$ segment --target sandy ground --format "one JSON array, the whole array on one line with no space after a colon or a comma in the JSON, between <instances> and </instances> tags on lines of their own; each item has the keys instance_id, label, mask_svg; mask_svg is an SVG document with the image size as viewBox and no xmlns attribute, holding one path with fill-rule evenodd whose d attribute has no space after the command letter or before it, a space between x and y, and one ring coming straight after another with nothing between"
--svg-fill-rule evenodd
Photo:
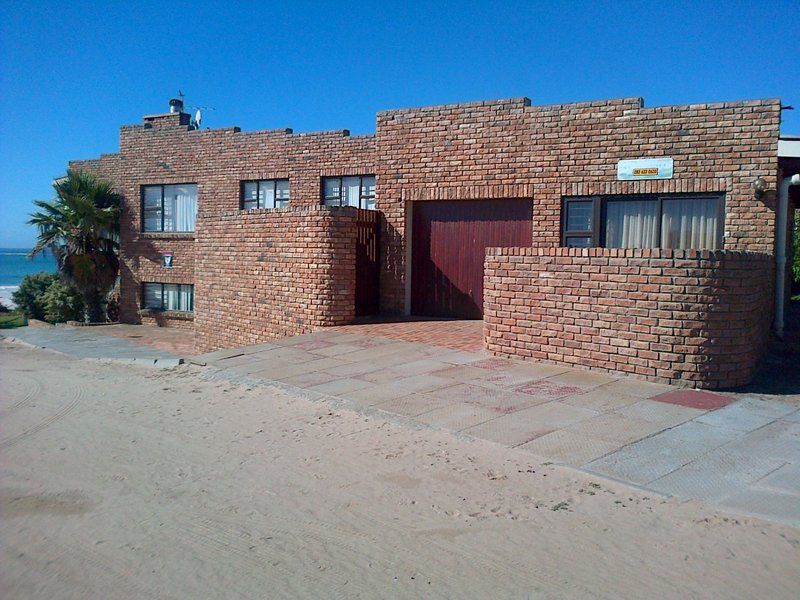
<instances>
[{"instance_id":1,"label":"sandy ground","mask_svg":"<svg viewBox=\"0 0 800 600\"><path fill-rule=\"evenodd\" d=\"M794 598L800 586L800 530L715 512L697 504L662 499L571 470L532 461L530 456L486 442L460 439L443 432L413 428L288 396L270 388L247 388L205 378L199 366L159 370L82 361L0 341L0 418L2 589L4 598L376 598L380 597L569 598Z\"/></svg>"}]
</instances>

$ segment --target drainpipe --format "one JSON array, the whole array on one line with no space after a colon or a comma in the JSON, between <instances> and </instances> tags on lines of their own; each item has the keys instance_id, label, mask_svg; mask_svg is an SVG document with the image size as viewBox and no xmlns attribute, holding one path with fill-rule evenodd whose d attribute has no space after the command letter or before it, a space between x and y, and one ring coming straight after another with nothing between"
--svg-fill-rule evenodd
<instances>
[{"instance_id":1,"label":"drainpipe","mask_svg":"<svg viewBox=\"0 0 800 600\"><path fill-rule=\"evenodd\" d=\"M786 259L789 192L789 188L794 185L800 185L800 174L796 174L790 177L783 178L779 185L778 202L776 220L776 260L775 313L775 331L778 338L783 338L784 332L785 277Z\"/></svg>"}]
</instances>

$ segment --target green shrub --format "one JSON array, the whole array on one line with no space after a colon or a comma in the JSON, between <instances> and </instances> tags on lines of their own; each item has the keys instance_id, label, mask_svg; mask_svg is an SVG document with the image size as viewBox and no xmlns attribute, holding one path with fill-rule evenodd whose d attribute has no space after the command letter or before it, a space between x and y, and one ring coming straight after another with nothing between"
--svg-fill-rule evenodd
<instances>
[{"instance_id":1,"label":"green shrub","mask_svg":"<svg viewBox=\"0 0 800 600\"><path fill-rule=\"evenodd\" d=\"M69 321L82 321L84 313L84 302L79 292L72 287L64 284L61 281L57 280L50 285L43 295L43 300L45 309L44 316L46 321L53 323L57 323Z\"/></svg>"},{"instance_id":2,"label":"green shrub","mask_svg":"<svg viewBox=\"0 0 800 600\"><path fill-rule=\"evenodd\" d=\"M43 272L31 275L26 275L22 280L18 289L12 293L12 299L18 308L29 318L41 320L45 319L45 312L44 295L47 290L54 282L58 281L58 276L54 274Z\"/></svg>"},{"instance_id":3,"label":"green shrub","mask_svg":"<svg viewBox=\"0 0 800 600\"><path fill-rule=\"evenodd\" d=\"M0 302L0 314L7 313L11 312L11 309L3 304L4 303Z\"/></svg>"}]
</instances>

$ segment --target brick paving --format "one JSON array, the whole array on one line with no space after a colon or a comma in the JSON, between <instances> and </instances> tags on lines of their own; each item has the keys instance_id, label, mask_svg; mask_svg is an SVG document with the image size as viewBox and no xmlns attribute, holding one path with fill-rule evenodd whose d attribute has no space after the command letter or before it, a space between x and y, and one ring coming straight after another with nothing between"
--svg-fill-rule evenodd
<instances>
[{"instance_id":1,"label":"brick paving","mask_svg":"<svg viewBox=\"0 0 800 600\"><path fill-rule=\"evenodd\" d=\"M194 332L190 330L167 327L160 327L144 325L114 324L110 325L96 326L91 328L94 333L100 335L108 335L126 339L134 343L149 346L182 357L188 357L194 354L195 350L194 337Z\"/></svg>"},{"instance_id":2,"label":"brick paving","mask_svg":"<svg viewBox=\"0 0 800 600\"><path fill-rule=\"evenodd\" d=\"M468 349L481 346L467 337L478 330L473 321L400 321L333 328L249 347L213 352L191 359L196 363L213 367L215 376L244 381L261 381L313 399L334 400L356 410L413 421L417 425L437 427L516 448L545 461L560 463L648 488L657 493L707 502L734 511L800 525L800 387L791 394L769 397L751 388L746 394L698 392L608 374L492 357Z\"/></svg>"}]
</instances>

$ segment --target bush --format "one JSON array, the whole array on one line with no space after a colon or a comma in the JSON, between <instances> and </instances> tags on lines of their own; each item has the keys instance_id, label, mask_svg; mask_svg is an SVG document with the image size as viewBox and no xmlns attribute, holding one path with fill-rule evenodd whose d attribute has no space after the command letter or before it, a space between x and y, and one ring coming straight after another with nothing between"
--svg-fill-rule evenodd
<instances>
[{"instance_id":1,"label":"bush","mask_svg":"<svg viewBox=\"0 0 800 600\"><path fill-rule=\"evenodd\" d=\"M84 313L84 303L80 294L75 289L70 286L64 285L61 281L57 280L50 285L43 295L43 300L45 308L44 316L46 321L53 323L57 323L69 321L82 321Z\"/></svg>"},{"instance_id":2,"label":"bush","mask_svg":"<svg viewBox=\"0 0 800 600\"><path fill-rule=\"evenodd\" d=\"M12 299L17 306L28 318L42 320L45 318L45 312L44 295L47 290L53 283L58 281L58 276L54 274L43 272L31 275L26 275L22 280L18 289L12 293Z\"/></svg>"},{"instance_id":3,"label":"bush","mask_svg":"<svg viewBox=\"0 0 800 600\"><path fill-rule=\"evenodd\" d=\"M3 304L4 303L0 302L0 314L7 313L11 312L11 309Z\"/></svg>"}]
</instances>

